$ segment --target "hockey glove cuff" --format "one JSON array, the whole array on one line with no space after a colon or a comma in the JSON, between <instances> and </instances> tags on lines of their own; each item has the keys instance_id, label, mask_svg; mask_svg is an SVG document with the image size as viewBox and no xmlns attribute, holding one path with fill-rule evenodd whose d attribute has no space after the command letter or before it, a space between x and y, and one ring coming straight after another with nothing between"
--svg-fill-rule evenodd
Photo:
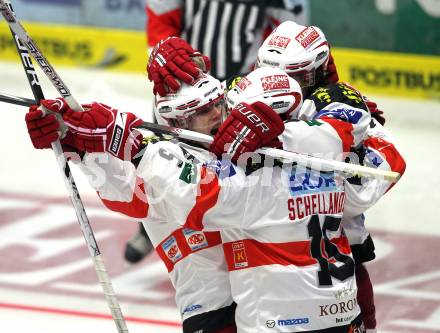
<instances>
[{"instance_id":1,"label":"hockey glove cuff","mask_svg":"<svg viewBox=\"0 0 440 333\"><path fill-rule=\"evenodd\" d=\"M236 162L241 155L248 152L253 152L259 148L264 146L270 143L282 133L284 129L284 123L277 113L265 104L261 102L257 102L250 105L245 103L241 103L236 106L226 120L219 129L209 150L220 158L224 152L230 155L232 161Z\"/></svg>"}]
</instances>

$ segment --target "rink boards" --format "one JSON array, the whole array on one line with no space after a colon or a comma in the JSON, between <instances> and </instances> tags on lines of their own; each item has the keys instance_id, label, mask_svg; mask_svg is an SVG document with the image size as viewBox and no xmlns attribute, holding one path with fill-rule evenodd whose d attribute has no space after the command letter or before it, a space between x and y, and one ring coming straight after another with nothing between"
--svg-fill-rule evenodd
<instances>
[{"instance_id":1,"label":"rink boards","mask_svg":"<svg viewBox=\"0 0 440 333\"><path fill-rule=\"evenodd\" d=\"M147 58L146 39L144 32L135 31L73 26L51 25L24 22L25 27L44 52L47 58L56 65L78 66L141 73L145 72ZM364 93L394 96L402 96L411 98L440 99L440 57L421 55L351 49L333 48L333 53L341 79L349 82ZM5 22L0 21L0 59L18 61L14 45L11 39L9 30Z\"/></svg>"}]
</instances>

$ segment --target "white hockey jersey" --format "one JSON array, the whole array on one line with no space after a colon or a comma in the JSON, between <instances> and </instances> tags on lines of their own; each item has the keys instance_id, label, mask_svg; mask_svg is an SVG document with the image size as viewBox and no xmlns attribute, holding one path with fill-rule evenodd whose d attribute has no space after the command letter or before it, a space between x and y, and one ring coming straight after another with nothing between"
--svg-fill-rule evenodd
<instances>
[{"instance_id":1,"label":"white hockey jersey","mask_svg":"<svg viewBox=\"0 0 440 333\"><path fill-rule=\"evenodd\" d=\"M217 257L201 256L201 261L189 259L218 248L215 230L221 230L234 300L238 303L236 318L239 332L272 331L286 332L305 331L346 325L360 313L356 301L356 287L353 276L353 262L348 241L340 226L341 216L346 195L341 178L333 173L318 173L292 166L275 167L266 158L265 165L246 176L244 171L217 161L210 162L206 151L182 144L178 146L168 142L148 144L135 176L115 186L105 183L98 189L103 198L109 200L123 200L134 209L131 216L147 217L149 229L153 221L162 226L150 235L169 271L178 293L176 298L184 317L205 311L209 306L199 308L198 304L208 304L210 293L197 289L198 273L193 273L193 267L213 267L202 272L213 277L225 266L212 266ZM355 126L341 132L334 119L327 114L327 118L287 123L281 142L293 150L314 154L332 152L330 158L342 158L347 147L355 144ZM121 203L106 204L112 209L123 211ZM114 189L120 189L128 188L126 195L112 194ZM133 193L139 190L145 200L134 199ZM174 221L183 227L162 222ZM138 200L144 205L131 205ZM206 230L202 234L192 230Z\"/></svg>"},{"instance_id":2,"label":"white hockey jersey","mask_svg":"<svg viewBox=\"0 0 440 333\"><path fill-rule=\"evenodd\" d=\"M290 165L282 167L269 165L256 170L246 177L244 170L217 161L204 163L193 158L191 147L164 142L148 145L138 169L138 176L144 179L146 186L151 189L146 191L150 204L148 213L155 214L164 211L167 219L194 230L221 230L224 249L230 275L232 295L237 304L236 317L238 332L271 332L275 326L279 332L307 331L345 325L360 313L356 301L356 286L354 276L354 263L351 257L349 244L340 226L345 196L343 180L332 172L315 172Z\"/></svg>"},{"instance_id":3,"label":"white hockey jersey","mask_svg":"<svg viewBox=\"0 0 440 333\"><path fill-rule=\"evenodd\" d=\"M222 230L223 243L231 280L233 298L237 303L236 320L240 332L263 332L269 329L273 321L280 331L311 330L335 326L336 316L342 326L359 314L356 302L356 286L353 276L354 266L347 240L339 225L345 197L342 180L332 172L318 174L309 170L290 166L274 167L270 164L246 176L244 171L238 168L225 166L219 161L203 163L208 157L203 158L203 150L182 144L176 145L169 142L148 143L134 178L131 169L129 181L115 176L117 185L109 186L109 179L96 188L109 207L111 199L134 203L133 195L136 191L136 179L142 179L146 198L143 209L130 214L138 217L144 213L150 224L173 221L188 229L211 231ZM154 243L163 249L162 259L176 262L167 264L172 275L175 271L178 303L197 305L196 301L179 302L194 292L191 262L184 259L194 257L198 252L186 256L177 242L176 232L182 229L174 225L152 237ZM292 122L289 126L297 127L304 126L313 130L309 135L325 132L331 133L326 125L314 127L302 122ZM124 168L110 157L109 165L104 167L110 174L119 175ZM325 143L328 150L342 153L340 141L336 140L337 144ZM201 240L200 233L188 232L188 238ZM297 135L302 136L309 132L297 130ZM115 189L126 194L111 194ZM213 264L212 259L206 262L206 267ZM181 304L180 309L184 314L186 307ZM116 172L110 171L114 162ZM207 249L201 249L199 254L206 253Z\"/></svg>"},{"instance_id":4,"label":"white hockey jersey","mask_svg":"<svg viewBox=\"0 0 440 333\"><path fill-rule=\"evenodd\" d=\"M176 291L175 300L183 320L199 314L217 310L229 306L233 302L230 289L229 277L223 252L221 237L219 232L207 232L190 230L175 222L167 213L167 208L160 200L156 202L146 195L145 190L154 191L149 187L144 185L144 181L136 175L135 166L130 162L120 160L108 154L93 153L86 154L81 165L81 169L88 177L90 183L97 192L103 202L109 209L134 218L142 222L159 256L165 264L171 281ZM197 149L192 152L197 154Z\"/></svg>"},{"instance_id":5,"label":"white hockey jersey","mask_svg":"<svg viewBox=\"0 0 440 333\"><path fill-rule=\"evenodd\" d=\"M316 89L304 103L299 115L299 119L306 120L312 125L319 125L319 122L327 122L334 127L342 143L346 158L350 158L350 163L362 164L369 167L398 172L403 175L405 168L405 162L395 145L395 141L385 128L370 116L362 97L358 91L348 84L340 82ZM374 256L374 246L364 223L364 217L362 213L377 202L394 184L386 180L366 177L351 177L346 184L346 200L342 224L351 244L353 253L357 262L372 260ZM333 158L329 153L315 151L319 154L303 150L306 145L290 140L284 142L284 149L313 154L318 157ZM281 137L290 137L289 127ZM343 120L346 124L335 123L339 120ZM312 140L321 140L321 138L312 138Z\"/></svg>"}]
</instances>

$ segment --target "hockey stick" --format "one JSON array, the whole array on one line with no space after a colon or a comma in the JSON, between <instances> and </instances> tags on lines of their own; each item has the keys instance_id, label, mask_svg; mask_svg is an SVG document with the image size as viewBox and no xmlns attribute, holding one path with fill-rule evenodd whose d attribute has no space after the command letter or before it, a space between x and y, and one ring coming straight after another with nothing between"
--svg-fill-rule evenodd
<instances>
[{"instance_id":1,"label":"hockey stick","mask_svg":"<svg viewBox=\"0 0 440 333\"><path fill-rule=\"evenodd\" d=\"M387 180L393 182L397 182L400 178L400 174L396 172L381 170L354 164L346 163L338 161L324 159L302 154L271 148L261 148L256 152L277 158L298 163L298 164L314 168L325 169L330 169L351 175L368 176ZM145 122L136 128L152 131L155 133L175 137L181 139L210 144L214 140L211 136L196 132L164 125L155 124L153 123ZM20 97L0 94L0 101L20 105L29 106L36 103L34 101Z\"/></svg>"},{"instance_id":2,"label":"hockey stick","mask_svg":"<svg viewBox=\"0 0 440 333\"><path fill-rule=\"evenodd\" d=\"M93 259L94 266L113 318L119 333L128 332L119 303L116 297L93 232L68 164L64 155L59 139L51 145L54 152L72 203L74 207L77 217L89 251ZM30 85L36 101L44 99L44 95L27 49L30 51L43 70L50 79L57 89L66 100L71 108L79 111L83 111L79 103L71 96L70 92L56 73L54 69L40 51L21 25L16 19L10 3L3 0L0 0L1 10L3 16L9 24L20 57ZM33 101L21 99L18 101L16 97L9 96L9 101L20 102L22 106L24 102L33 102Z\"/></svg>"},{"instance_id":3,"label":"hockey stick","mask_svg":"<svg viewBox=\"0 0 440 333\"><path fill-rule=\"evenodd\" d=\"M400 174L396 172L381 170L354 164L346 163L338 161L324 159L302 154L271 148L261 148L256 152L273 157L289 161L295 162L301 165L310 167L314 169L330 169L350 175L355 175L379 178L393 182L397 182L400 178ZM214 140L211 136L193 131L162 125L145 122L136 128L151 131L155 133L175 137L181 139L210 144ZM35 102L31 100L27 100L27 104L22 104L25 99L20 97L10 96L5 96L0 93L0 101L3 101L14 104L29 106Z\"/></svg>"},{"instance_id":4,"label":"hockey stick","mask_svg":"<svg viewBox=\"0 0 440 333\"><path fill-rule=\"evenodd\" d=\"M36 104L38 103L34 100L22 97L19 97L3 93L0 93L0 102L4 102L7 103L12 104L29 107L30 106L34 104Z\"/></svg>"},{"instance_id":5,"label":"hockey stick","mask_svg":"<svg viewBox=\"0 0 440 333\"><path fill-rule=\"evenodd\" d=\"M393 182L397 182L400 178L400 174L396 172L383 170L367 167L360 165L325 159L297 153L278 149L262 147L255 152L288 161L295 162L300 165L320 170L325 169L330 169L350 175L355 175L378 178ZM153 132L167 135L188 140L210 144L213 140L212 136L196 132L164 125L155 124L144 122L143 124L137 127L137 128L149 130Z\"/></svg>"}]
</instances>

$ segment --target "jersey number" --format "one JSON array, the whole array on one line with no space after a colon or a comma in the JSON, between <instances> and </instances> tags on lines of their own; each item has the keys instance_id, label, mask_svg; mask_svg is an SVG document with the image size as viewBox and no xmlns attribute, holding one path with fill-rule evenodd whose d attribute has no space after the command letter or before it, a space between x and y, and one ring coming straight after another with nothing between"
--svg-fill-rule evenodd
<instances>
[{"instance_id":1,"label":"jersey number","mask_svg":"<svg viewBox=\"0 0 440 333\"><path fill-rule=\"evenodd\" d=\"M308 231L311 238L311 254L318 262L320 266L320 270L318 273L319 286L332 286L331 276L341 281L342 281L354 275L354 262L352 258L339 252L338 248L335 244L331 243L327 236L327 231L337 231L339 228L341 220L340 218L328 217L325 218L322 229L321 228L319 218L315 214L311 219L308 225ZM331 258L343 264L337 266L335 263L329 262ZM323 256L323 248L328 256L326 257Z\"/></svg>"}]
</instances>

